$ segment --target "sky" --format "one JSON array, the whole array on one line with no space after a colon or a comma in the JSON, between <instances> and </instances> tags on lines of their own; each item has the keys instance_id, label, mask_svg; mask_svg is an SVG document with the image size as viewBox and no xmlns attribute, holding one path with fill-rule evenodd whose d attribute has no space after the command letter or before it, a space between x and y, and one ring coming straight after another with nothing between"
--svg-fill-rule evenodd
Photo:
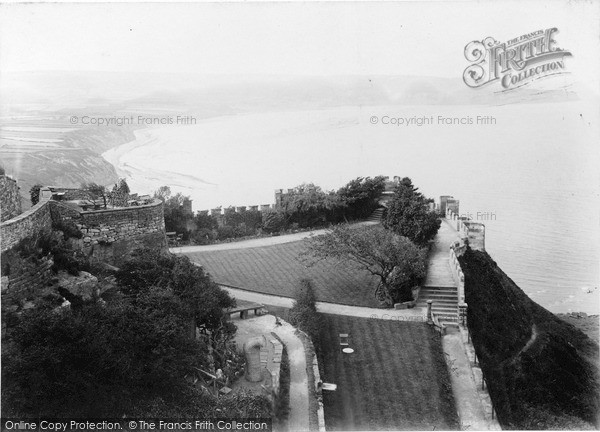
<instances>
[{"instance_id":1,"label":"sky","mask_svg":"<svg viewBox=\"0 0 600 432\"><path fill-rule=\"evenodd\" d=\"M572 51L573 57L568 59L568 70L596 89L600 70L600 1L503 1L393 2L179 3L13 3L0 5L0 72L35 70L165 72L189 72L205 74L338 75L372 74L459 77L468 64L464 57L464 47L469 42L491 36L502 42L536 30L554 27L559 29L556 39L558 46Z\"/></svg>"}]
</instances>

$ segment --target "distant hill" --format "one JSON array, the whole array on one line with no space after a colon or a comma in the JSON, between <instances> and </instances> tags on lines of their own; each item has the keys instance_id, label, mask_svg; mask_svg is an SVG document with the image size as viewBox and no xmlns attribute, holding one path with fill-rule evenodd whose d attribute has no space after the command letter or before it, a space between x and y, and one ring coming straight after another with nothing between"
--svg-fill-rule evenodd
<instances>
[{"instance_id":1,"label":"distant hill","mask_svg":"<svg viewBox=\"0 0 600 432\"><path fill-rule=\"evenodd\" d=\"M599 345L572 325L560 319L530 299L496 264L486 252L468 250L459 260L465 275L465 292L468 305L468 325L501 425L506 429L597 429L599 424L600 402L600 392L598 363Z\"/></svg>"},{"instance_id":2,"label":"distant hill","mask_svg":"<svg viewBox=\"0 0 600 432\"><path fill-rule=\"evenodd\" d=\"M104 151L134 139L133 131L147 125L111 126L86 126L69 122L71 116L121 117L131 115L192 115L199 120L213 117L260 112L307 110L348 106L461 105L503 105L513 103L532 103L575 99L587 92L570 84L562 78L511 92L501 93L498 84L475 90L467 87L460 76L453 78L418 76L390 76L384 75L362 76L328 76L210 75L183 73L152 73L33 71L3 74L0 83L0 158L8 173L19 179L24 198L30 186L37 182L67 186L78 186L86 180L108 185L116 180L117 174L112 166L100 156ZM58 133L30 131L39 128L74 129ZM14 127L22 129L15 138ZM48 137L57 141L48 144Z\"/></svg>"}]
</instances>

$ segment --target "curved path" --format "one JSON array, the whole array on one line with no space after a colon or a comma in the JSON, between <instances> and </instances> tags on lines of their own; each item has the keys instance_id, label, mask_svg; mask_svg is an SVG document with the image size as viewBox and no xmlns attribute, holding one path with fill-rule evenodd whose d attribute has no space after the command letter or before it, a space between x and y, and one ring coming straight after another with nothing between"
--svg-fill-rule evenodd
<instances>
[{"instance_id":1,"label":"curved path","mask_svg":"<svg viewBox=\"0 0 600 432\"><path fill-rule=\"evenodd\" d=\"M236 316L231 320L238 328L235 338L238 346L242 346L249 338L261 334L265 335L267 339L271 338L270 334L275 333L285 345L287 350L290 369L290 410L286 425L286 430L292 432L309 432L309 377L303 343L296 333L296 329L288 323L282 320L278 320L272 315L262 315L241 319Z\"/></svg>"},{"instance_id":2,"label":"curved path","mask_svg":"<svg viewBox=\"0 0 600 432\"><path fill-rule=\"evenodd\" d=\"M180 253L203 252L221 250L229 250L253 248L258 247L275 245L288 243L302 240L309 237L321 235L327 233L330 229L319 229L317 230L308 231L297 233L277 236L265 237L226 243L221 243L208 245L190 246L174 247L169 249L171 253ZM362 226L375 225L379 222L358 222L351 225L355 227Z\"/></svg>"},{"instance_id":3,"label":"curved path","mask_svg":"<svg viewBox=\"0 0 600 432\"><path fill-rule=\"evenodd\" d=\"M339 304L324 302L317 302L317 308L318 312L329 314L349 316L364 318L404 321L412 321L421 322L425 321L425 310L418 308L398 310L392 309L383 309L343 305ZM295 299L291 298L264 294L226 286L221 284L220 287L227 291L234 297L240 300L287 308L291 308Z\"/></svg>"}]
</instances>

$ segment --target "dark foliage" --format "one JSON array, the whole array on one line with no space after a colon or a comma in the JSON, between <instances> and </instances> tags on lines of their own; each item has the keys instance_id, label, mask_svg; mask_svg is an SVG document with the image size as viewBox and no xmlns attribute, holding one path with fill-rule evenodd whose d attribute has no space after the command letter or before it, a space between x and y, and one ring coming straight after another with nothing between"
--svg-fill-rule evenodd
<instances>
[{"instance_id":1,"label":"dark foliage","mask_svg":"<svg viewBox=\"0 0 600 432\"><path fill-rule=\"evenodd\" d=\"M151 289L139 297L137 303L102 306L98 303L85 304L80 307L55 311L48 309L35 309L24 314L19 325L11 332L9 340L3 345L2 390L3 410L14 415L50 417L71 416L119 417L132 411L144 402L157 396L178 399L188 385L183 376L193 371L193 366L206 362L205 350L201 343L187 337L188 323L181 312L184 307L181 300L167 290Z\"/></svg>"},{"instance_id":2,"label":"dark foliage","mask_svg":"<svg viewBox=\"0 0 600 432\"><path fill-rule=\"evenodd\" d=\"M225 333L232 333L234 329L232 324L224 322L223 309L235 306L235 301L210 278L201 267L195 266L186 256L178 256L151 249L139 249L134 255L131 260L127 261L116 275L117 282L123 293L129 297L134 299L142 295L153 286L170 289L184 302L187 316L195 319L198 326L203 326L212 331L221 331Z\"/></svg>"},{"instance_id":3,"label":"dark foliage","mask_svg":"<svg viewBox=\"0 0 600 432\"><path fill-rule=\"evenodd\" d=\"M441 222L437 212L430 211L429 205L433 200L427 198L414 186L409 178L403 178L395 190L393 198L389 201L383 222L385 227L390 229L398 234L408 238L416 244L422 246L426 245L428 241L433 239L439 229Z\"/></svg>"},{"instance_id":4,"label":"dark foliage","mask_svg":"<svg viewBox=\"0 0 600 432\"><path fill-rule=\"evenodd\" d=\"M319 344L320 330L322 323L322 319L320 315L317 311L316 302L316 296L311 281L307 279L302 279L295 295L295 300L293 305L288 314L288 318L290 323L306 333L311 339L316 347Z\"/></svg>"},{"instance_id":5,"label":"dark foliage","mask_svg":"<svg viewBox=\"0 0 600 432\"><path fill-rule=\"evenodd\" d=\"M13 273L18 274L16 268L21 260L32 263L39 263L42 258L51 257L54 263L52 269L55 273L63 269L73 275L78 275L80 270L88 271L90 267L89 261L85 255L80 250L72 248L65 236L49 230L42 230L31 236L23 239L9 251L3 255L3 270Z\"/></svg>"},{"instance_id":6,"label":"dark foliage","mask_svg":"<svg viewBox=\"0 0 600 432\"><path fill-rule=\"evenodd\" d=\"M496 265L486 252L468 250L459 259L465 275L466 300L469 306L468 325L501 423L504 427L517 429L584 428L586 421L598 427L597 415L600 410L600 389L597 370L598 346L582 332L554 315L533 301L509 278Z\"/></svg>"},{"instance_id":7,"label":"dark foliage","mask_svg":"<svg viewBox=\"0 0 600 432\"><path fill-rule=\"evenodd\" d=\"M338 225L327 234L314 237L307 240L307 247L303 255L317 260L332 259L343 262L352 261L373 275L378 277L380 281L374 292L375 298L388 306L393 306L394 302L412 300L412 288L419 284L425 274L425 250L417 246L407 238L398 235L380 226L351 227L346 225Z\"/></svg>"},{"instance_id":8,"label":"dark foliage","mask_svg":"<svg viewBox=\"0 0 600 432\"><path fill-rule=\"evenodd\" d=\"M368 217L379 206L378 202L382 193L385 189L385 177L381 176L373 177L359 177L349 182L337 191L337 194L340 198L343 210L343 216L347 219L352 220L363 219Z\"/></svg>"},{"instance_id":9,"label":"dark foliage","mask_svg":"<svg viewBox=\"0 0 600 432\"><path fill-rule=\"evenodd\" d=\"M36 184L31 187L29 192L30 194L31 205L33 206L37 204L39 202L40 196L40 191L42 187L42 185L40 184Z\"/></svg>"},{"instance_id":10,"label":"dark foliage","mask_svg":"<svg viewBox=\"0 0 600 432\"><path fill-rule=\"evenodd\" d=\"M62 231L65 240L70 238L81 239L83 236L83 234L72 220L60 220L58 221L53 221L52 225L52 229L58 231Z\"/></svg>"}]
</instances>

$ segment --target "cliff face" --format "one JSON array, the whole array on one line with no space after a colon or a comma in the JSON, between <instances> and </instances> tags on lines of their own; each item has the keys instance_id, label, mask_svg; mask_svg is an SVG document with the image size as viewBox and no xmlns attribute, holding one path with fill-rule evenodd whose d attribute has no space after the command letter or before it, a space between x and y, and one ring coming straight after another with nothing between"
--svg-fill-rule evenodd
<instances>
[{"instance_id":1,"label":"cliff face","mask_svg":"<svg viewBox=\"0 0 600 432\"><path fill-rule=\"evenodd\" d=\"M529 429L588 429L599 426L600 392L598 368L598 345L577 328L563 321L530 299L496 264L486 252L468 250L459 260L465 275L465 292L468 305L468 326L500 421L504 428Z\"/></svg>"}]
</instances>

